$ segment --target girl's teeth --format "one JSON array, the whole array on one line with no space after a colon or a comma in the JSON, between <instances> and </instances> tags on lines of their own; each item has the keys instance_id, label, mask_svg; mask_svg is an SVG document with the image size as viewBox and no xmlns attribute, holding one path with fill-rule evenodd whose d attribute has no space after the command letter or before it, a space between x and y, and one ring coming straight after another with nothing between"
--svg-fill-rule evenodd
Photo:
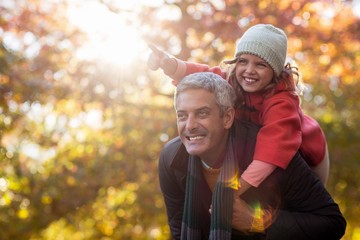
<instances>
[{"instance_id":1,"label":"girl's teeth","mask_svg":"<svg viewBox=\"0 0 360 240\"><path fill-rule=\"evenodd\" d=\"M251 82L251 83L256 81L256 80L248 78L245 78L245 81L250 82Z\"/></svg>"}]
</instances>

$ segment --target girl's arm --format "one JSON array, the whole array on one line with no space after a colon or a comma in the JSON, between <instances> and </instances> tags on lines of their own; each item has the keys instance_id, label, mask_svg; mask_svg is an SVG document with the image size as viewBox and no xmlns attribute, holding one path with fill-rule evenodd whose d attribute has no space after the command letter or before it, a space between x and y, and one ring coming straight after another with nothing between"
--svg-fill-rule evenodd
<instances>
[{"instance_id":1,"label":"girl's arm","mask_svg":"<svg viewBox=\"0 0 360 240\"><path fill-rule=\"evenodd\" d=\"M149 48L153 51L149 56L148 61L148 65L150 69L155 71L160 68L163 70L166 75L173 79L172 83L176 86L182 78L190 74L198 72L212 72L219 75L225 79L226 79L226 72L218 66L214 67L211 67L207 65L203 64L194 63L183 61L174 57L169 55L155 46L150 43Z\"/></svg>"},{"instance_id":2,"label":"girl's arm","mask_svg":"<svg viewBox=\"0 0 360 240\"><path fill-rule=\"evenodd\" d=\"M255 148L254 159L260 160L277 166L281 168L285 169L294 155L299 150L302 140L301 124L302 120L299 111L299 102L297 97L293 96L288 92L280 92L269 98L264 100L260 115L259 116L261 127L257 137L256 147Z\"/></svg>"},{"instance_id":3,"label":"girl's arm","mask_svg":"<svg viewBox=\"0 0 360 240\"><path fill-rule=\"evenodd\" d=\"M258 160L253 160L247 168L242 174L240 180L241 188L244 188L238 193L242 194L245 191L250 187L252 186L254 187L258 187L262 182L265 179L276 169L276 166L270 163L265 162Z\"/></svg>"}]
</instances>

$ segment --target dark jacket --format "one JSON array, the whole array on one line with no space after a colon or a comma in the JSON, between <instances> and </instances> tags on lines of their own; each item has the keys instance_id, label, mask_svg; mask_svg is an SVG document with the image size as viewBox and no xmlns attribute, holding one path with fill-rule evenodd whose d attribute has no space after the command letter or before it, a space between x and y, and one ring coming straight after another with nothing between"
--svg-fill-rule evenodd
<instances>
[{"instance_id":1,"label":"dark jacket","mask_svg":"<svg viewBox=\"0 0 360 240\"><path fill-rule=\"evenodd\" d=\"M338 206L319 180L305 162L300 154L296 154L285 171L278 168L257 188L251 188L240 197L251 205L256 202L260 202L264 206L269 206L273 209L277 209L273 224L267 228L265 234L245 235L233 229L233 239L279 239L284 240L317 239L338 240L343 236L346 226L346 222ZM160 185L165 201L169 224L172 235L176 240L180 238L185 192L188 154L178 137L166 144L160 155L159 168ZM244 171L252 159L258 128L251 123L236 121L232 127L230 137L234 138L235 149L240 169ZM199 210L202 221L202 231L205 240L209 234L210 220L209 208L211 203L212 192L207 184L203 184L203 188L199 189L203 198L203 208Z\"/></svg>"}]
</instances>

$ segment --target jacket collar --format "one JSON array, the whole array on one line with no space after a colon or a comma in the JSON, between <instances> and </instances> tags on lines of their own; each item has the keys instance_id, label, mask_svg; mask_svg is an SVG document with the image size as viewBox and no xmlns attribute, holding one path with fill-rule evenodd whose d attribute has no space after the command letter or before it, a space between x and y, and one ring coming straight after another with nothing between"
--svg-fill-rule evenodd
<instances>
[{"instance_id":1,"label":"jacket collar","mask_svg":"<svg viewBox=\"0 0 360 240\"><path fill-rule=\"evenodd\" d=\"M176 137L174 140L173 144L172 144L175 149L174 148L175 153L172 157L170 161L170 167L184 173L188 172L187 171L188 161L189 155L186 150L185 146L182 143L180 139L180 137Z\"/></svg>"}]
</instances>

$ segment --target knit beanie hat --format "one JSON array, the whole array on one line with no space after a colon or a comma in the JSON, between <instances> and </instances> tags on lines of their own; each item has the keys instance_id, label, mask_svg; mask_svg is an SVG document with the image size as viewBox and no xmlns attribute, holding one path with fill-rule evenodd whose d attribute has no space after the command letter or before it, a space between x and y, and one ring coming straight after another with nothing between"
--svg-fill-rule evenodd
<instances>
[{"instance_id":1,"label":"knit beanie hat","mask_svg":"<svg viewBox=\"0 0 360 240\"><path fill-rule=\"evenodd\" d=\"M282 71L284 67L287 53L287 37L284 31L270 24L257 24L247 30L239 40L238 40L236 49L235 58L236 58L242 54L252 54L257 56L261 58L267 62L272 68L278 77ZM234 59L229 61L225 61L225 63L235 63Z\"/></svg>"}]
</instances>

